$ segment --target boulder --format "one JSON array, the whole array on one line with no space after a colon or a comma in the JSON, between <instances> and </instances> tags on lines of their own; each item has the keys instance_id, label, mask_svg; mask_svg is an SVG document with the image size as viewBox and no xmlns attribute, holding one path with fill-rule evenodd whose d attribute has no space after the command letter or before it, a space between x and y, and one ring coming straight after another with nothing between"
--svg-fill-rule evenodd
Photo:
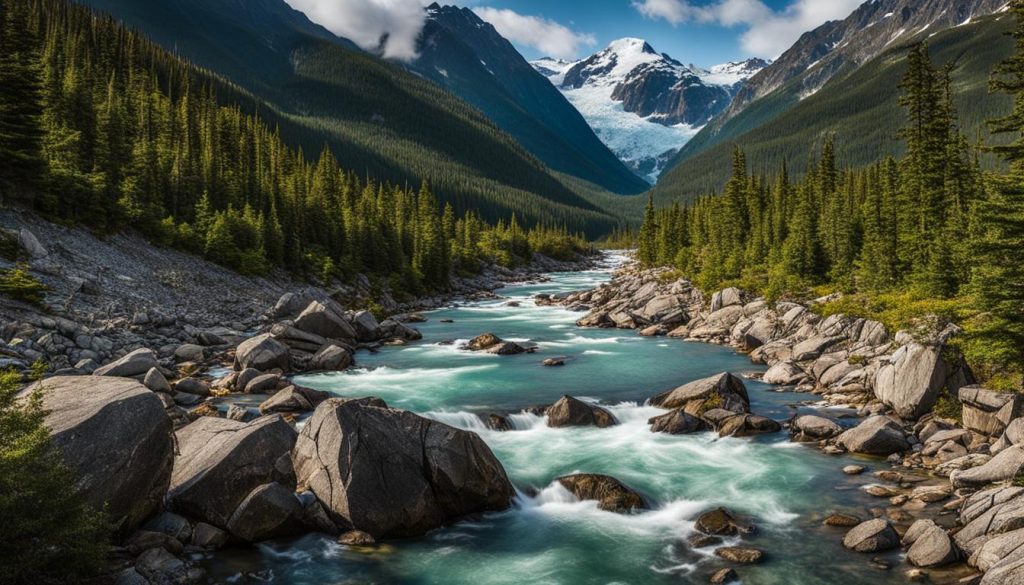
<instances>
[{"instance_id":1,"label":"boulder","mask_svg":"<svg viewBox=\"0 0 1024 585\"><path fill-rule=\"evenodd\" d=\"M923 519L915 522L910 528L904 538L904 543L911 545L907 553L907 559L910 564L920 567L936 567L950 564L959 560L959 550L946 532L932 521Z\"/></svg>"},{"instance_id":2,"label":"boulder","mask_svg":"<svg viewBox=\"0 0 1024 585\"><path fill-rule=\"evenodd\" d=\"M281 379L280 375L271 373L272 374L263 374L251 379L245 386L243 390L248 394L262 394L278 390L277 389Z\"/></svg>"},{"instance_id":3,"label":"boulder","mask_svg":"<svg viewBox=\"0 0 1024 585\"><path fill-rule=\"evenodd\" d=\"M799 362L816 359L828 348L842 340L838 337L819 336L810 338L795 345L792 351L793 359Z\"/></svg>"},{"instance_id":4,"label":"boulder","mask_svg":"<svg viewBox=\"0 0 1024 585\"><path fill-rule=\"evenodd\" d=\"M859 517L847 514L834 513L829 515L823 520L823 524L827 526L840 527L854 527L861 523L862 521Z\"/></svg>"},{"instance_id":5,"label":"boulder","mask_svg":"<svg viewBox=\"0 0 1024 585\"><path fill-rule=\"evenodd\" d=\"M786 362L779 362L769 368L762 377L762 381L768 384L785 386L798 384L808 377L805 372L793 364Z\"/></svg>"},{"instance_id":6,"label":"boulder","mask_svg":"<svg viewBox=\"0 0 1024 585\"><path fill-rule=\"evenodd\" d=\"M227 543L229 535L226 531L205 522L197 522L193 530L191 536L191 545L205 549L218 549L224 547Z\"/></svg>"},{"instance_id":7,"label":"boulder","mask_svg":"<svg viewBox=\"0 0 1024 585\"><path fill-rule=\"evenodd\" d=\"M813 415L803 415L795 417L790 424L790 433L794 436L794 440L813 441L827 439L842 433L843 429L839 424L830 419Z\"/></svg>"},{"instance_id":8,"label":"boulder","mask_svg":"<svg viewBox=\"0 0 1024 585\"><path fill-rule=\"evenodd\" d=\"M38 260L47 257L49 253L45 246L42 245L38 239L32 232L25 228L21 228L18 233L18 243L20 247L28 256L31 260Z\"/></svg>"},{"instance_id":9,"label":"boulder","mask_svg":"<svg viewBox=\"0 0 1024 585\"><path fill-rule=\"evenodd\" d=\"M619 513L627 513L637 510L645 510L647 506L642 496L611 476L596 474L577 474L560 477L556 480L580 500L596 500L600 509L607 511Z\"/></svg>"},{"instance_id":10,"label":"boulder","mask_svg":"<svg viewBox=\"0 0 1024 585\"><path fill-rule=\"evenodd\" d=\"M347 369L353 362L353 358L352 354L349 350L333 344L329 344L322 347L313 357L310 362L309 369L315 371L339 371Z\"/></svg>"},{"instance_id":11,"label":"boulder","mask_svg":"<svg viewBox=\"0 0 1024 585\"><path fill-rule=\"evenodd\" d=\"M696 530L702 533L715 536L734 536L753 533L754 527L740 521L724 508L721 507L701 514L697 519L694 526Z\"/></svg>"},{"instance_id":12,"label":"boulder","mask_svg":"<svg viewBox=\"0 0 1024 585\"><path fill-rule=\"evenodd\" d=\"M294 321L294 327L301 331L319 336L326 339L353 340L358 336L356 330L340 312L319 301L312 301L299 315Z\"/></svg>"},{"instance_id":13,"label":"boulder","mask_svg":"<svg viewBox=\"0 0 1024 585\"><path fill-rule=\"evenodd\" d=\"M723 308L743 304L742 291L735 287L731 287L717 292L713 294L710 308L711 312L715 312Z\"/></svg>"},{"instance_id":14,"label":"boulder","mask_svg":"<svg viewBox=\"0 0 1024 585\"><path fill-rule=\"evenodd\" d=\"M276 482L271 482L257 487L240 503L225 527L235 536L247 542L257 542L268 539L288 537L301 533L303 526L301 518L302 508L293 491Z\"/></svg>"},{"instance_id":15,"label":"boulder","mask_svg":"<svg viewBox=\"0 0 1024 585\"><path fill-rule=\"evenodd\" d=\"M850 530L843 539L843 547L864 553L869 553L886 551L899 547L900 539L896 531L888 521L880 518L876 518L862 523Z\"/></svg>"},{"instance_id":16,"label":"boulder","mask_svg":"<svg viewBox=\"0 0 1024 585\"><path fill-rule=\"evenodd\" d=\"M967 386L960 389L958 395L959 399L962 404L962 423L965 428L990 437L1000 437L1012 421L1024 415L1024 396L1015 392L999 392L985 389L978 386Z\"/></svg>"},{"instance_id":17,"label":"boulder","mask_svg":"<svg viewBox=\"0 0 1024 585\"><path fill-rule=\"evenodd\" d=\"M496 355L513 355L525 353L529 350L514 342L508 341L503 341L488 348L485 352Z\"/></svg>"},{"instance_id":18,"label":"boulder","mask_svg":"<svg viewBox=\"0 0 1024 585\"><path fill-rule=\"evenodd\" d=\"M930 411L937 401L940 392L952 374L951 369L942 358L938 348L923 345L916 343L911 343L900 348L879 369L875 378L874 391L877 398L894 410L897 415L905 419L916 419ZM959 388L949 388L954 391Z\"/></svg>"},{"instance_id":19,"label":"boulder","mask_svg":"<svg viewBox=\"0 0 1024 585\"><path fill-rule=\"evenodd\" d=\"M147 371L142 382L146 387L154 392L159 392L169 394L172 392L171 387L166 378L158 368L154 367Z\"/></svg>"},{"instance_id":20,"label":"boulder","mask_svg":"<svg viewBox=\"0 0 1024 585\"><path fill-rule=\"evenodd\" d=\"M1015 445L1002 451L986 463L978 467L952 472L950 476L950 480L955 489L964 487L977 488L993 483L1011 480L1016 477L1024 466L1024 446Z\"/></svg>"},{"instance_id":21,"label":"boulder","mask_svg":"<svg viewBox=\"0 0 1024 585\"><path fill-rule=\"evenodd\" d=\"M195 378L184 378L174 383L174 391L181 393L191 394L196 396L205 397L210 395L210 389L206 382Z\"/></svg>"},{"instance_id":22,"label":"boulder","mask_svg":"<svg viewBox=\"0 0 1024 585\"><path fill-rule=\"evenodd\" d=\"M85 501L98 509L105 507L111 521L120 533L127 534L159 508L170 481L174 452L173 427L158 396L138 382L128 379L72 376L48 378L25 390L22 395L26 396L38 389L42 391L43 409L47 412L44 422L65 462L77 475L75 486Z\"/></svg>"},{"instance_id":23,"label":"boulder","mask_svg":"<svg viewBox=\"0 0 1024 585\"><path fill-rule=\"evenodd\" d=\"M718 422L714 425L720 436L745 437L760 434L777 432L781 430L781 425L775 420L755 414L735 414Z\"/></svg>"},{"instance_id":24,"label":"boulder","mask_svg":"<svg viewBox=\"0 0 1024 585\"><path fill-rule=\"evenodd\" d=\"M877 415L866 419L857 426L842 433L837 440L838 445L852 452L876 455L888 455L909 449L910 445L898 423L885 416Z\"/></svg>"},{"instance_id":25,"label":"boulder","mask_svg":"<svg viewBox=\"0 0 1024 585\"><path fill-rule=\"evenodd\" d=\"M983 543L969 559L969 564L983 571L989 571L1012 555L1024 551L1024 528L1022 528L991 537Z\"/></svg>"},{"instance_id":26,"label":"boulder","mask_svg":"<svg viewBox=\"0 0 1024 585\"><path fill-rule=\"evenodd\" d=\"M707 423L699 417L688 414L681 409L676 409L668 413L649 419L647 423L651 425L651 432L658 432L670 434L686 434L704 431L708 429Z\"/></svg>"},{"instance_id":27,"label":"boulder","mask_svg":"<svg viewBox=\"0 0 1024 585\"><path fill-rule=\"evenodd\" d=\"M204 347L196 344L184 344L174 349L174 359L176 363L191 362L202 362L205 358L205 351Z\"/></svg>"},{"instance_id":28,"label":"boulder","mask_svg":"<svg viewBox=\"0 0 1024 585\"><path fill-rule=\"evenodd\" d=\"M290 368L290 355L288 347L268 334L263 334L248 339L240 344L236 350L234 365L235 370L243 370L251 368L261 371L268 371L276 368L287 372Z\"/></svg>"},{"instance_id":29,"label":"boulder","mask_svg":"<svg viewBox=\"0 0 1024 585\"><path fill-rule=\"evenodd\" d=\"M548 408L546 414L548 418L547 423L548 427L598 426L596 427L603 428L618 424L614 416L606 410L597 406L566 395Z\"/></svg>"},{"instance_id":30,"label":"boulder","mask_svg":"<svg viewBox=\"0 0 1024 585\"><path fill-rule=\"evenodd\" d=\"M731 546L719 548L715 550L715 555L731 562L743 564L753 564L761 562L765 556L764 552L757 548L740 546Z\"/></svg>"},{"instance_id":31,"label":"boulder","mask_svg":"<svg viewBox=\"0 0 1024 585\"><path fill-rule=\"evenodd\" d=\"M465 349L471 351L479 351L486 350L503 342L499 337L491 333L484 333L472 339L462 347Z\"/></svg>"},{"instance_id":32,"label":"boulder","mask_svg":"<svg viewBox=\"0 0 1024 585\"><path fill-rule=\"evenodd\" d=\"M409 412L390 408L379 399L344 400L330 399L321 404L304 427L292 452L292 457L299 484L314 492L339 533L359 529L377 538L392 538L417 536L470 514L502 510L510 505L514 492L502 466L484 442L474 433L454 428Z\"/></svg>"},{"instance_id":33,"label":"boulder","mask_svg":"<svg viewBox=\"0 0 1024 585\"><path fill-rule=\"evenodd\" d=\"M738 575L734 569L730 568L724 568L717 571L710 577L709 582L714 585L724 585L730 583L738 582L740 580Z\"/></svg>"},{"instance_id":34,"label":"boulder","mask_svg":"<svg viewBox=\"0 0 1024 585\"><path fill-rule=\"evenodd\" d=\"M248 424L228 419L203 417L176 432L179 452L175 459L174 469L167 497L168 507L180 513L226 529L233 514L255 488L274 481L281 481L294 486L294 480L287 465L282 465L296 440L296 431L278 415L258 419Z\"/></svg>"},{"instance_id":35,"label":"boulder","mask_svg":"<svg viewBox=\"0 0 1024 585\"><path fill-rule=\"evenodd\" d=\"M262 414L279 413L293 413L310 412L330 397L329 393L299 386L291 385L275 394L259 405L259 409Z\"/></svg>"},{"instance_id":36,"label":"boulder","mask_svg":"<svg viewBox=\"0 0 1024 585\"><path fill-rule=\"evenodd\" d=\"M717 375L688 383L675 389L658 395L650 399L650 405L672 409L682 407L687 414L698 415L711 408L722 408L733 412L742 413L749 413L749 400L747 391L741 379L729 373L722 373Z\"/></svg>"},{"instance_id":37,"label":"boulder","mask_svg":"<svg viewBox=\"0 0 1024 585\"><path fill-rule=\"evenodd\" d=\"M93 373L94 376L104 376L127 377L143 376L151 369L159 366L156 353L148 348L141 348L131 352L119 359L98 368Z\"/></svg>"},{"instance_id":38,"label":"boulder","mask_svg":"<svg viewBox=\"0 0 1024 585\"><path fill-rule=\"evenodd\" d=\"M371 312L363 310L358 312L353 315L352 319L357 335L358 341L375 341L380 339L382 334L380 326L377 320Z\"/></svg>"},{"instance_id":39,"label":"boulder","mask_svg":"<svg viewBox=\"0 0 1024 585\"><path fill-rule=\"evenodd\" d=\"M246 368L238 372L233 384L236 391L243 391L251 380L261 375L260 371L254 368Z\"/></svg>"},{"instance_id":40,"label":"boulder","mask_svg":"<svg viewBox=\"0 0 1024 585\"><path fill-rule=\"evenodd\" d=\"M979 585L1024 585L1024 552L1018 550L991 567L984 575Z\"/></svg>"}]
</instances>

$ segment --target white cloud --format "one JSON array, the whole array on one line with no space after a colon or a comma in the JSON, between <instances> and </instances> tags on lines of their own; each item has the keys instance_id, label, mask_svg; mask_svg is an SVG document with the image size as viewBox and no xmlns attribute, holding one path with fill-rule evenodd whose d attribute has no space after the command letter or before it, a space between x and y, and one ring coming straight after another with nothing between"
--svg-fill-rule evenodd
<instances>
[{"instance_id":1,"label":"white cloud","mask_svg":"<svg viewBox=\"0 0 1024 585\"><path fill-rule=\"evenodd\" d=\"M747 52L756 56L775 58L791 46L802 34L830 20L844 19L865 0L794 0L786 7L776 12L759 0L719 0L706 6L696 6L685 0L635 0L632 5L647 18L664 20L675 26L686 22L713 23L728 27L742 27L746 29L740 36L740 43Z\"/></svg>"},{"instance_id":2,"label":"white cloud","mask_svg":"<svg viewBox=\"0 0 1024 585\"><path fill-rule=\"evenodd\" d=\"M481 19L493 25L500 35L513 42L532 47L544 54L555 58L572 59L578 55L581 47L596 45L596 38L591 34L576 32L554 21L534 16L522 15L511 10L486 7L480 7L472 9Z\"/></svg>"},{"instance_id":3,"label":"white cloud","mask_svg":"<svg viewBox=\"0 0 1024 585\"><path fill-rule=\"evenodd\" d=\"M417 57L417 42L426 18L424 0L285 0L290 6L305 13L309 19L336 34L351 40L364 49L374 51L380 50L384 57L403 60L411 60Z\"/></svg>"}]
</instances>

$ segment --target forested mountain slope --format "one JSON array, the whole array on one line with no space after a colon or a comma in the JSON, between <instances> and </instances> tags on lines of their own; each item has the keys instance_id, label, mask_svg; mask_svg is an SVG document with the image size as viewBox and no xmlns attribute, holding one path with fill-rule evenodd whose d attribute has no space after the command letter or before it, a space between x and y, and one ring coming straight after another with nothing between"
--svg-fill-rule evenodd
<instances>
[{"instance_id":1,"label":"forested mountain slope","mask_svg":"<svg viewBox=\"0 0 1024 585\"><path fill-rule=\"evenodd\" d=\"M442 200L451 202L458 211L475 208L491 221L517 213L521 221L557 223L599 234L615 222L610 216L556 179L540 161L473 107L434 84L403 69L352 48L351 44L312 24L280 0L259 0L253 3L234 0L155 0L141 4L132 0L87 0L88 4L109 13L149 35L165 48L228 77L253 92L286 122L281 129L282 136L290 143L318 153L325 142L346 168L401 184L415 185L428 178Z\"/></svg>"},{"instance_id":2,"label":"forested mountain slope","mask_svg":"<svg viewBox=\"0 0 1024 585\"><path fill-rule=\"evenodd\" d=\"M428 8L428 15L419 44L420 56L410 65L413 70L434 81L483 111L491 120L511 134L527 149L554 170L575 176L617 193L638 193L649 186L628 169L598 138L579 112L489 24L484 22L469 9L434 4Z\"/></svg>"},{"instance_id":3,"label":"forested mountain slope","mask_svg":"<svg viewBox=\"0 0 1024 585\"><path fill-rule=\"evenodd\" d=\"M728 160L734 145L739 144L745 149L751 170L756 173L775 170L786 159L793 174L802 174L810 154L810 145L819 143L827 135L834 135L839 160L845 165L860 166L873 163L890 154L899 154L903 147L895 132L904 116L898 104L898 82L905 69L910 43L896 45L847 76L833 80L816 93L801 99L802 79L793 79L773 93L752 103L739 115L726 122L721 131L731 137L685 159L665 173L653 192L660 200L689 199L721 189L728 177L729 167L721 162ZM989 136L983 121L1010 108L1007 96L989 93L988 82L992 68L1011 53L1014 41L1005 35L1013 26L1012 16L998 13L933 35L924 34L914 38L913 42L927 41L934 62L952 65L954 101L964 133L972 140Z\"/></svg>"}]
</instances>

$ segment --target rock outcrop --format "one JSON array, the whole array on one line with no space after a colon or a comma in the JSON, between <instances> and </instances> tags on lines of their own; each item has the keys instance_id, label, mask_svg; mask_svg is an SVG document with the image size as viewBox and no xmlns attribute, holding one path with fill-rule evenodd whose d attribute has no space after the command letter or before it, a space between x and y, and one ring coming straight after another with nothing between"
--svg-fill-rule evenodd
<instances>
[{"instance_id":1,"label":"rock outcrop","mask_svg":"<svg viewBox=\"0 0 1024 585\"><path fill-rule=\"evenodd\" d=\"M506 509L510 504L514 491L501 465L477 434L453 428L408 412L389 408L379 399L344 400L331 398L320 405L302 431L292 453L298 484L314 492L339 533L360 529L378 539L417 536L469 514Z\"/></svg>"},{"instance_id":2,"label":"rock outcrop","mask_svg":"<svg viewBox=\"0 0 1024 585\"><path fill-rule=\"evenodd\" d=\"M930 412L943 388L956 392L967 381L955 365L947 364L942 356L940 348L927 346L917 343L911 343L900 348L881 366L875 378L874 391L877 397L885 404L890 407L902 418L915 420L925 413Z\"/></svg>"},{"instance_id":3,"label":"rock outcrop","mask_svg":"<svg viewBox=\"0 0 1024 585\"><path fill-rule=\"evenodd\" d=\"M613 415L603 408L580 400L570 396L564 396L555 403L546 409L547 425L554 428L580 426L595 426L601 428L617 425L617 421Z\"/></svg>"},{"instance_id":4,"label":"rock outcrop","mask_svg":"<svg viewBox=\"0 0 1024 585\"><path fill-rule=\"evenodd\" d=\"M741 379L729 373L724 373L691 382L653 397L649 401L651 405L670 409L681 408L688 414L699 415L711 408L720 408L737 413L746 413L750 411L749 400L746 388Z\"/></svg>"},{"instance_id":5,"label":"rock outcrop","mask_svg":"<svg viewBox=\"0 0 1024 585\"><path fill-rule=\"evenodd\" d=\"M887 455L903 451L910 447L905 434L897 422L886 416L873 416L863 421L857 426L842 433L836 440L838 445L852 452L876 455Z\"/></svg>"}]
</instances>

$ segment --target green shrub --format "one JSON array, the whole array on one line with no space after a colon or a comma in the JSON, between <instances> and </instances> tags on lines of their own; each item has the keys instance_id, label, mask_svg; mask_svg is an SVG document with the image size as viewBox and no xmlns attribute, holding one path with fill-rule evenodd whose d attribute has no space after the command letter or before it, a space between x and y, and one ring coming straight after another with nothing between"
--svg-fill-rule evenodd
<instances>
[{"instance_id":1,"label":"green shrub","mask_svg":"<svg viewBox=\"0 0 1024 585\"><path fill-rule=\"evenodd\" d=\"M939 397L932 411L939 417L955 421L959 424L962 423L962 403L946 389L943 389L942 393Z\"/></svg>"},{"instance_id":2,"label":"green shrub","mask_svg":"<svg viewBox=\"0 0 1024 585\"><path fill-rule=\"evenodd\" d=\"M42 303L44 293L50 289L40 282L28 272L27 268L22 266L13 269L0 271L0 294L15 300L35 304Z\"/></svg>"},{"instance_id":3,"label":"green shrub","mask_svg":"<svg viewBox=\"0 0 1024 585\"><path fill-rule=\"evenodd\" d=\"M0 257L10 261L14 261L18 260L22 252L17 233L6 230L0 230Z\"/></svg>"},{"instance_id":4,"label":"green shrub","mask_svg":"<svg viewBox=\"0 0 1024 585\"><path fill-rule=\"evenodd\" d=\"M85 505L74 490L75 476L64 464L44 426L41 396L38 392L22 403L16 399L20 377L16 372L0 373L0 520L0 582L12 584L78 582L103 569L109 537L109 529L102 514Z\"/></svg>"}]
</instances>

